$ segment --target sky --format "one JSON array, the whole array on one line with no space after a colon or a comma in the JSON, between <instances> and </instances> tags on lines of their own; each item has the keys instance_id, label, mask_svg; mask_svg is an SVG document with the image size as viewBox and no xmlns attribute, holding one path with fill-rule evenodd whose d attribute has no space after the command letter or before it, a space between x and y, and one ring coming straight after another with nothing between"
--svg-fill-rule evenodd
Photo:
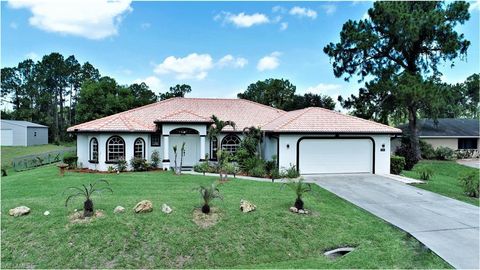
<instances>
[{"instance_id":1,"label":"sky","mask_svg":"<svg viewBox=\"0 0 480 270\"><path fill-rule=\"evenodd\" d=\"M235 98L237 93L245 91L249 84L269 78L284 78L296 85L298 94L309 92L331 95L336 101L338 95L348 96L357 93L363 83L358 83L355 77L348 82L334 76L331 61L323 51L324 46L331 42L338 42L342 25L348 20L359 20L368 16L367 11L374 3L365 1L323 2L133 2L126 0L87 0L79 1L16 0L1 2L1 67L10 67L25 59L40 60L43 55L58 51L66 57L73 54L81 62L88 61L100 70L101 74L112 77L122 84L145 81L156 93L167 91L170 86L185 83L193 86L189 97L210 97ZM471 1L470 20L457 28L471 43L466 61L456 60L453 69L450 62L440 65L444 81L451 83L462 82L470 75L480 71L479 24L480 3Z\"/></svg>"}]
</instances>

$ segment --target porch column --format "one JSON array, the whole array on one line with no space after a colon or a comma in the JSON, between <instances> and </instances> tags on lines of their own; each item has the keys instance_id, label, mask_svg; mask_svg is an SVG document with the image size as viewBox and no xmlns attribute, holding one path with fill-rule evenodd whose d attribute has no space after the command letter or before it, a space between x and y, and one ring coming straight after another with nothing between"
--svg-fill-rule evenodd
<instances>
[{"instance_id":1,"label":"porch column","mask_svg":"<svg viewBox=\"0 0 480 270\"><path fill-rule=\"evenodd\" d=\"M170 168L169 151L170 146L169 145L169 135L163 135L163 147L164 153L162 162L162 166L163 170L167 170Z\"/></svg>"},{"instance_id":2,"label":"porch column","mask_svg":"<svg viewBox=\"0 0 480 270\"><path fill-rule=\"evenodd\" d=\"M200 161L205 161L205 135L200 135Z\"/></svg>"}]
</instances>

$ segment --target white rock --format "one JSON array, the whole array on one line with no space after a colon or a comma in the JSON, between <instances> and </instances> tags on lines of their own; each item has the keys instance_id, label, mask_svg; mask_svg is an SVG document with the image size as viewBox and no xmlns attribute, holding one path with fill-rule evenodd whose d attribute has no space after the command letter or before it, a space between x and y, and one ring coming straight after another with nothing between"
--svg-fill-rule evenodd
<instances>
[{"instance_id":1,"label":"white rock","mask_svg":"<svg viewBox=\"0 0 480 270\"><path fill-rule=\"evenodd\" d=\"M134 208L134 212L137 213L143 213L152 212L153 210L153 205L151 201L147 200L143 200L136 204L136 205Z\"/></svg>"},{"instance_id":2,"label":"white rock","mask_svg":"<svg viewBox=\"0 0 480 270\"><path fill-rule=\"evenodd\" d=\"M44 214L44 216L47 216L51 213L49 211L45 211Z\"/></svg>"},{"instance_id":3,"label":"white rock","mask_svg":"<svg viewBox=\"0 0 480 270\"><path fill-rule=\"evenodd\" d=\"M256 206L252 203L246 200L243 200L243 198L240 202L240 210L245 213L247 213L255 210L256 208Z\"/></svg>"},{"instance_id":4,"label":"white rock","mask_svg":"<svg viewBox=\"0 0 480 270\"><path fill-rule=\"evenodd\" d=\"M30 208L29 208L25 206L20 206L9 210L9 215L16 217L28 214L30 212Z\"/></svg>"},{"instance_id":5,"label":"white rock","mask_svg":"<svg viewBox=\"0 0 480 270\"><path fill-rule=\"evenodd\" d=\"M290 206L290 211L296 213L298 213L298 209L297 208L292 206L291 208Z\"/></svg>"},{"instance_id":6,"label":"white rock","mask_svg":"<svg viewBox=\"0 0 480 270\"><path fill-rule=\"evenodd\" d=\"M162 206L161 211L167 214L170 214L173 210L166 204L162 204Z\"/></svg>"},{"instance_id":7,"label":"white rock","mask_svg":"<svg viewBox=\"0 0 480 270\"><path fill-rule=\"evenodd\" d=\"M299 209L298 212L300 214L305 214L305 211L303 209Z\"/></svg>"},{"instance_id":8,"label":"white rock","mask_svg":"<svg viewBox=\"0 0 480 270\"><path fill-rule=\"evenodd\" d=\"M117 206L117 208L116 206L113 212L117 214L119 213L123 213L125 210L125 208L121 206Z\"/></svg>"}]
</instances>

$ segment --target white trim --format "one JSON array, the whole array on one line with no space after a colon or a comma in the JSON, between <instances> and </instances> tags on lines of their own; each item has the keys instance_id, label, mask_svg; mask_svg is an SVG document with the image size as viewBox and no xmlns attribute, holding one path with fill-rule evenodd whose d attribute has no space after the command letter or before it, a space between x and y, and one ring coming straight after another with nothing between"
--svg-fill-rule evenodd
<instances>
[{"instance_id":1,"label":"white trim","mask_svg":"<svg viewBox=\"0 0 480 270\"><path fill-rule=\"evenodd\" d=\"M422 139L425 138L425 139L432 138L474 138L479 139L480 137L480 136L420 136L418 137Z\"/></svg>"}]
</instances>

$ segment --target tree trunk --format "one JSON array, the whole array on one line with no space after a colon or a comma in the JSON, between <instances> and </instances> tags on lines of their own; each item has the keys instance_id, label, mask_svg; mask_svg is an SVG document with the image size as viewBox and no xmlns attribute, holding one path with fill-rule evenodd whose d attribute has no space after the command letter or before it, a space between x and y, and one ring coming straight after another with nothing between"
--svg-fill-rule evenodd
<instances>
[{"instance_id":1,"label":"tree trunk","mask_svg":"<svg viewBox=\"0 0 480 270\"><path fill-rule=\"evenodd\" d=\"M413 149L415 153L415 157L419 160L421 159L420 145L419 140L417 125L417 111L416 107L410 106L412 107L408 107L408 113L409 123L408 128L409 126L410 145L412 149Z\"/></svg>"},{"instance_id":2,"label":"tree trunk","mask_svg":"<svg viewBox=\"0 0 480 270\"><path fill-rule=\"evenodd\" d=\"M60 113L59 122L59 134L60 140L63 140L63 136L64 132L63 133L64 127L64 103L63 94L63 90L61 87L59 90Z\"/></svg>"}]
</instances>

